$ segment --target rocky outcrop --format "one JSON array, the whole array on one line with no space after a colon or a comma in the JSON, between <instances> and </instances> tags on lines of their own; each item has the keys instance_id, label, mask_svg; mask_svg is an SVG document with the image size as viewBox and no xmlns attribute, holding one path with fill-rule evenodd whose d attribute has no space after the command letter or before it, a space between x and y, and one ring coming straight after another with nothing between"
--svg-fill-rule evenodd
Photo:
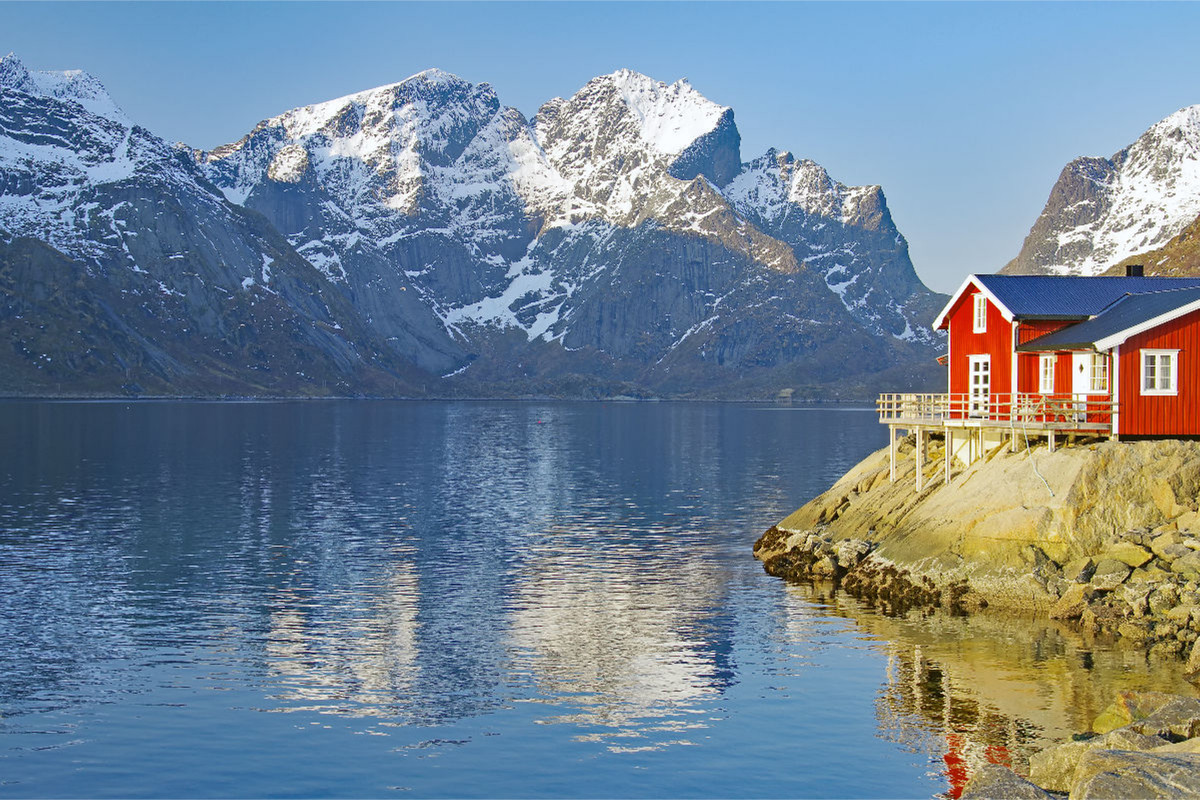
<instances>
[{"instance_id":1,"label":"rocky outcrop","mask_svg":"<svg viewBox=\"0 0 1200 800\"><path fill-rule=\"evenodd\" d=\"M1200 699L1161 693L1125 691L1093 724L1093 730L1077 735L1073 740L1041 751L1031 757L1028 781L1002 766L990 765L978 771L960 796L964 798L1017 797L1046 797L1045 791L1068 795L1071 800L1098 800L1102 798L1188 798L1200 795Z\"/></svg>"},{"instance_id":2,"label":"rocky outcrop","mask_svg":"<svg viewBox=\"0 0 1200 800\"><path fill-rule=\"evenodd\" d=\"M987 606L1023 610L1071 622L1092 633L1109 633L1160 653L1190 657L1189 669L1200 673L1200 649L1194 645L1200 633L1200 443L1180 441L1102 442L1061 448L1050 454L1044 445L1015 452L997 449L944 482L941 441L929 444L924 490L915 491L914 439L900 443L897 481L890 482L887 449L868 456L834 485L764 534L754 547L767 572L795 580L836 579L852 594L899 608L924 605L969 610Z\"/></svg>"},{"instance_id":3,"label":"rocky outcrop","mask_svg":"<svg viewBox=\"0 0 1200 800\"><path fill-rule=\"evenodd\" d=\"M1042 212L1029 233L1018 256L1002 269L1003 273L1097 275L1119 262L1163 245L1197 217L1200 206L1200 105L1179 110L1152 126L1137 141L1107 159L1090 157L1076 159L1063 169Z\"/></svg>"}]
</instances>

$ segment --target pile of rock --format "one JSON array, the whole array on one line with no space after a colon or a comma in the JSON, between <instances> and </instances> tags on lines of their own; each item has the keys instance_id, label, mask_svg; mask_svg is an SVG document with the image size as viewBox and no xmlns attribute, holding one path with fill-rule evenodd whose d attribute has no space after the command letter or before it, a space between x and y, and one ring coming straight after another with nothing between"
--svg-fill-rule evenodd
<instances>
[{"instance_id":1,"label":"pile of rock","mask_svg":"<svg viewBox=\"0 0 1200 800\"><path fill-rule=\"evenodd\" d=\"M981 800L985 798L1051 798L1049 792L1068 793L1070 800L1093 800L1097 798L1188 798L1200 796L1200 699L1154 692L1120 692L1115 703L1095 719L1090 732L1076 736L1072 741L1043 750L1031 757L1028 780L1004 767L993 764L977 771L961 795L962 800Z\"/></svg>"},{"instance_id":2,"label":"pile of rock","mask_svg":"<svg viewBox=\"0 0 1200 800\"><path fill-rule=\"evenodd\" d=\"M874 543L860 539L835 539L818 531L791 533L772 527L755 544L756 555L779 551L778 555L768 555L762 560L767 573L787 580L804 582L827 580L835 582L848 594L894 613L904 613L913 608L932 608L941 607L954 611L963 611L963 598L968 592L967 584L962 581L940 585L927 575L917 576L888 562L873 558Z\"/></svg>"},{"instance_id":3,"label":"pile of rock","mask_svg":"<svg viewBox=\"0 0 1200 800\"><path fill-rule=\"evenodd\" d=\"M1079 558L1057 570L1052 562L1039 566L1039 571L1048 577L1049 588L1060 597L1050 611L1051 618L1079 621L1084 630L1115 633L1156 653L1189 655L1189 672L1200 672L1200 650L1193 645L1200 636L1200 539L1176 530L1159 531L1139 530L1111 539L1103 553Z\"/></svg>"}]
</instances>

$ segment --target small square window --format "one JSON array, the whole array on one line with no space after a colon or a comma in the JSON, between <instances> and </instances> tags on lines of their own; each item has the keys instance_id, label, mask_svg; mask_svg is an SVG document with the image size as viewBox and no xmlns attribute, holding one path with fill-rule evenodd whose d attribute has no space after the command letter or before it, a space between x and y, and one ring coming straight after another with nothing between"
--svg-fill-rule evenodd
<instances>
[{"instance_id":1,"label":"small square window","mask_svg":"<svg viewBox=\"0 0 1200 800\"><path fill-rule=\"evenodd\" d=\"M1141 390L1142 395L1177 395L1177 385L1178 371L1177 362L1178 350L1141 350L1142 373Z\"/></svg>"}]
</instances>

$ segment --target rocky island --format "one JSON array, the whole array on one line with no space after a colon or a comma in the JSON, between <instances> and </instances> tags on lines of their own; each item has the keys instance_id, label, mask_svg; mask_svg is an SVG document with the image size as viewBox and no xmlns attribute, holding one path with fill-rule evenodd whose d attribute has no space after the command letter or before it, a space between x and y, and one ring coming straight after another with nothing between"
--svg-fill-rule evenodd
<instances>
[{"instance_id":1,"label":"rocky island","mask_svg":"<svg viewBox=\"0 0 1200 800\"><path fill-rule=\"evenodd\" d=\"M895 607L940 606L965 612L989 607L1077 621L1085 632L1115 635L1159 652L1189 658L1189 671L1200 671L1200 650L1194 644L1200 632L1200 441L1083 442L1051 452L1043 445L1011 451L1000 447L945 482L938 437L929 442L922 490L915 489L914 437L900 441L896 480L890 480L888 450L876 451L851 469L829 489L765 532L753 549L768 573L792 580L831 579L849 594Z\"/></svg>"},{"instance_id":2,"label":"rocky island","mask_svg":"<svg viewBox=\"0 0 1200 800\"><path fill-rule=\"evenodd\" d=\"M1046 446L995 449L945 482L942 441L935 437L928 443L921 490L916 489L915 436L900 441L894 482L887 448L868 455L826 491L765 532L753 548L768 573L793 581L830 581L849 594L896 613L938 607L958 613L986 612L1047 617L1078 627L1084 638L1115 638L1159 657L1186 659L1186 674L1200 678L1200 549L1200 442L1179 440L1126 442L1084 441L1050 452ZM1123 691L1087 730L1030 758L1027 779L1006 766L990 765L976 771L961 798L1022 797L1189 797L1200 790L1200 699L1158 692Z\"/></svg>"}]
</instances>

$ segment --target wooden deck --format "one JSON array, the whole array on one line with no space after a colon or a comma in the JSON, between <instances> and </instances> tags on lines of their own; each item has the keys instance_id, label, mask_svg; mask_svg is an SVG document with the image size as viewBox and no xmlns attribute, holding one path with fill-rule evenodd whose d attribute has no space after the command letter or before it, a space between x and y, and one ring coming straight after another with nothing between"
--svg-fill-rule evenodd
<instances>
[{"instance_id":1,"label":"wooden deck","mask_svg":"<svg viewBox=\"0 0 1200 800\"><path fill-rule=\"evenodd\" d=\"M1059 435L1080 435L1116 437L1114 422L1120 410L1108 395L991 394L985 398L953 394L904 394L880 394L877 404L880 422L889 426L892 481L896 476L897 430L904 430L917 435L916 462L916 482L918 491L922 490L926 435L939 429L946 439L944 481L950 483L954 458L968 464L988 450L1006 443L1015 451L1020 442L1044 436L1053 452Z\"/></svg>"}]
</instances>

